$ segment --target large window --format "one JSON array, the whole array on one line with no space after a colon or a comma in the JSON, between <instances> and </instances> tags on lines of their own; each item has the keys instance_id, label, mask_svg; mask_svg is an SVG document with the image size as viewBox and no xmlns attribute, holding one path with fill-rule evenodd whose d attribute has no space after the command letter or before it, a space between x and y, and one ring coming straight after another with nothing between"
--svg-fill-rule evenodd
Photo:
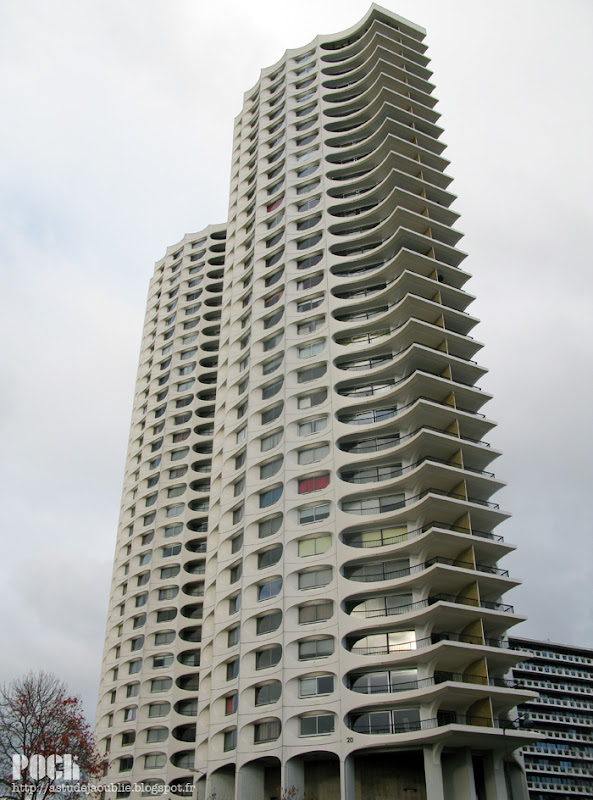
<instances>
[{"instance_id":1,"label":"large window","mask_svg":"<svg viewBox=\"0 0 593 800\"><path fill-rule=\"evenodd\" d=\"M282 587L282 578L274 578L258 586L258 601L266 600L278 595Z\"/></svg>"},{"instance_id":2,"label":"large window","mask_svg":"<svg viewBox=\"0 0 593 800\"><path fill-rule=\"evenodd\" d=\"M323 534L319 536L300 540L298 541L298 551L299 557L306 557L321 554L327 551L331 546L331 534Z\"/></svg>"},{"instance_id":3,"label":"large window","mask_svg":"<svg viewBox=\"0 0 593 800\"><path fill-rule=\"evenodd\" d=\"M255 687L255 705L259 706L276 702L281 697L282 686L279 681L276 681Z\"/></svg>"},{"instance_id":4,"label":"large window","mask_svg":"<svg viewBox=\"0 0 593 800\"><path fill-rule=\"evenodd\" d=\"M309 394L300 396L298 399L298 408L301 409L311 408L324 402L327 398L327 389L321 389Z\"/></svg>"},{"instance_id":5,"label":"large window","mask_svg":"<svg viewBox=\"0 0 593 800\"><path fill-rule=\"evenodd\" d=\"M282 647L279 645L273 645L273 646L256 652L256 661L255 666L256 670L260 670L276 666L280 662L282 654Z\"/></svg>"},{"instance_id":6,"label":"large window","mask_svg":"<svg viewBox=\"0 0 593 800\"><path fill-rule=\"evenodd\" d=\"M329 474L322 475L301 479L298 482L298 494L305 494L324 489L330 484L330 478Z\"/></svg>"},{"instance_id":7,"label":"large window","mask_svg":"<svg viewBox=\"0 0 593 800\"><path fill-rule=\"evenodd\" d=\"M254 727L254 743L258 743L270 741L273 741L279 738L281 730L281 724L279 720L272 720L270 721L256 723Z\"/></svg>"},{"instance_id":8,"label":"large window","mask_svg":"<svg viewBox=\"0 0 593 800\"><path fill-rule=\"evenodd\" d=\"M268 424L273 421L279 418L282 413L284 404L280 402L279 404L261 413L261 421L262 425Z\"/></svg>"},{"instance_id":9,"label":"large window","mask_svg":"<svg viewBox=\"0 0 593 800\"><path fill-rule=\"evenodd\" d=\"M298 580L299 589L304 590L316 588L327 585L332 581L332 567L322 567L318 568L299 573Z\"/></svg>"},{"instance_id":10,"label":"large window","mask_svg":"<svg viewBox=\"0 0 593 800\"><path fill-rule=\"evenodd\" d=\"M331 694L334 690L334 675L323 675L309 678L301 678L299 682L299 697L308 697Z\"/></svg>"},{"instance_id":11,"label":"large window","mask_svg":"<svg viewBox=\"0 0 593 800\"><path fill-rule=\"evenodd\" d=\"M258 554L258 569L264 569L278 563L282 555L283 550L283 546L279 544Z\"/></svg>"},{"instance_id":12,"label":"large window","mask_svg":"<svg viewBox=\"0 0 593 800\"><path fill-rule=\"evenodd\" d=\"M282 441L283 431L279 430L265 437L262 437L261 442L260 448L262 452L265 452L272 449L278 445Z\"/></svg>"},{"instance_id":13,"label":"large window","mask_svg":"<svg viewBox=\"0 0 593 800\"><path fill-rule=\"evenodd\" d=\"M366 498L358 500L344 501L342 507L344 511L351 513L364 515L382 513L398 509L405 505L405 494L399 494L394 496L374 497Z\"/></svg>"},{"instance_id":14,"label":"large window","mask_svg":"<svg viewBox=\"0 0 593 800\"><path fill-rule=\"evenodd\" d=\"M333 602L324 602L303 606L299 608L299 624L307 624L329 620L333 615Z\"/></svg>"},{"instance_id":15,"label":"large window","mask_svg":"<svg viewBox=\"0 0 593 800\"><path fill-rule=\"evenodd\" d=\"M327 417L318 417L299 424L298 429L298 436L304 436L314 434L324 429L327 424Z\"/></svg>"},{"instance_id":16,"label":"large window","mask_svg":"<svg viewBox=\"0 0 593 800\"><path fill-rule=\"evenodd\" d=\"M319 505L299 510L299 524L307 524L321 521L329 517L330 509L329 503L325 503Z\"/></svg>"},{"instance_id":17,"label":"large window","mask_svg":"<svg viewBox=\"0 0 593 800\"><path fill-rule=\"evenodd\" d=\"M318 462L325 458L329 452L329 445L325 444L305 449L298 452L298 464L304 465Z\"/></svg>"},{"instance_id":18,"label":"large window","mask_svg":"<svg viewBox=\"0 0 593 800\"><path fill-rule=\"evenodd\" d=\"M282 495L283 489L282 485L281 485L261 493L259 496L259 504L260 508L265 508L275 503L279 500Z\"/></svg>"},{"instance_id":19,"label":"large window","mask_svg":"<svg viewBox=\"0 0 593 800\"><path fill-rule=\"evenodd\" d=\"M256 632L258 635L268 633L276 630L280 627L282 620L282 611L276 611L257 618L256 623Z\"/></svg>"},{"instance_id":20,"label":"large window","mask_svg":"<svg viewBox=\"0 0 593 800\"><path fill-rule=\"evenodd\" d=\"M279 531L283 522L283 515L277 515L259 523L258 530L258 534L259 538L264 538L273 535Z\"/></svg>"},{"instance_id":21,"label":"large window","mask_svg":"<svg viewBox=\"0 0 593 800\"><path fill-rule=\"evenodd\" d=\"M299 719L299 732L300 736L307 736L320 735L332 733L335 729L335 716L332 714L321 714L312 716L304 716Z\"/></svg>"},{"instance_id":22,"label":"large window","mask_svg":"<svg viewBox=\"0 0 593 800\"><path fill-rule=\"evenodd\" d=\"M334 639L330 636L317 639L304 641L299 642L298 648L299 658L301 661L327 657L333 654L334 650Z\"/></svg>"},{"instance_id":23,"label":"large window","mask_svg":"<svg viewBox=\"0 0 593 800\"><path fill-rule=\"evenodd\" d=\"M320 378L326 373L327 369L327 364L320 364L315 366L298 372L297 377L298 383L303 383L312 381Z\"/></svg>"}]
</instances>

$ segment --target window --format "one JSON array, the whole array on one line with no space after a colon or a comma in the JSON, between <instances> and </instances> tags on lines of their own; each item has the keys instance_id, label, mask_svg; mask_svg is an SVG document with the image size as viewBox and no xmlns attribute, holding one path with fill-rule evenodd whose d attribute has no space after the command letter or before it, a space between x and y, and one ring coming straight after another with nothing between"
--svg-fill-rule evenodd
<instances>
[{"instance_id":1,"label":"window","mask_svg":"<svg viewBox=\"0 0 593 800\"><path fill-rule=\"evenodd\" d=\"M373 497L343 502L342 507L344 511L351 513L366 515L371 514L383 513L403 507L405 504L405 494L401 494L393 496Z\"/></svg>"},{"instance_id":2,"label":"window","mask_svg":"<svg viewBox=\"0 0 593 800\"><path fill-rule=\"evenodd\" d=\"M159 753L155 754L148 754L144 756L144 769L154 769L163 767L166 763L166 755L163 753Z\"/></svg>"},{"instance_id":3,"label":"window","mask_svg":"<svg viewBox=\"0 0 593 800\"><path fill-rule=\"evenodd\" d=\"M170 455L170 460L172 461L179 460L187 456L189 452L189 448L186 447L181 449L172 451Z\"/></svg>"},{"instance_id":4,"label":"window","mask_svg":"<svg viewBox=\"0 0 593 800\"><path fill-rule=\"evenodd\" d=\"M261 439L261 444L260 448L262 452L270 450L277 446L282 440L283 433L282 429L272 434Z\"/></svg>"},{"instance_id":5,"label":"window","mask_svg":"<svg viewBox=\"0 0 593 800\"><path fill-rule=\"evenodd\" d=\"M283 515L277 515L259 523L258 532L259 538L264 538L272 535L278 532L282 525L283 519Z\"/></svg>"},{"instance_id":6,"label":"window","mask_svg":"<svg viewBox=\"0 0 593 800\"><path fill-rule=\"evenodd\" d=\"M323 276L322 272L314 275L307 277L297 282L297 291L303 291L312 288L316 286L322 281Z\"/></svg>"},{"instance_id":7,"label":"window","mask_svg":"<svg viewBox=\"0 0 593 800\"><path fill-rule=\"evenodd\" d=\"M241 578L242 572L242 563L240 562L233 566L230 570L230 584L237 582Z\"/></svg>"},{"instance_id":8,"label":"window","mask_svg":"<svg viewBox=\"0 0 593 800\"><path fill-rule=\"evenodd\" d=\"M298 577L298 585L300 590L304 590L316 588L328 585L332 579L332 571L331 567L323 567L316 569L300 573Z\"/></svg>"},{"instance_id":9,"label":"window","mask_svg":"<svg viewBox=\"0 0 593 800\"><path fill-rule=\"evenodd\" d=\"M275 597L280 593L282 586L282 578L274 578L258 586L258 601L266 600Z\"/></svg>"},{"instance_id":10,"label":"window","mask_svg":"<svg viewBox=\"0 0 593 800\"><path fill-rule=\"evenodd\" d=\"M172 654L165 654L161 655L153 656L153 668L157 669L164 668L171 666L173 663L174 658Z\"/></svg>"},{"instance_id":11,"label":"window","mask_svg":"<svg viewBox=\"0 0 593 800\"><path fill-rule=\"evenodd\" d=\"M163 548L162 554L163 558L171 557L179 554L181 550L181 544L171 545Z\"/></svg>"},{"instance_id":12,"label":"window","mask_svg":"<svg viewBox=\"0 0 593 800\"><path fill-rule=\"evenodd\" d=\"M144 585L148 583L150 578L150 572L146 572L138 576L137 581L137 585L140 586Z\"/></svg>"},{"instance_id":13,"label":"window","mask_svg":"<svg viewBox=\"0 0 593 800\"><path fill-rule=\"evenodd\" d=\"M321 316L305 322L298 325L297 330L298 335L311 334L324 324L326 317ZM324 342L318 342L307 346L310 347L321 345L317 351L309 353L309 355L313 355L323 350ZM299 357L303 358L307 355L300 355L302 349L304 352L306 348L299 348Z\"/></svg>"},{"instance_id":14,"label":"window","mask_svg":"<svg viewBox=\"0 0 593 800\"><path fill-rule=\"evenodd\" d=\"M263 400L267 399L275 395L282 388L284 379L281 378L262 388L261 394Z\"/></svg>"},{"instance_id":15,"label":"window","mask_svg":"<svg viewBox=\"0 0 593 800\"><path fill-rule=\"evenodd\" d=\"M282 620L282 611L277 611L270 614L257 618L256 623L256 631L257 635L265 634L276 630L280 627Z\"/></svg>"},{"instance_id":16,"label":"window","mask_svg":"<svg viewBox=\"0 0 593 800\"><path fill-rule=\"evenodd\" d=\"M298 429L298 436L304 436L319 432L325 428L327 424L327 417L319 417L299 424Z\"/></svg>"},{"instance_id":17,"label":"window","mask_svg":"<svg viewBox=\"0 0 593 800\"><path fill-rule=\"evenodd\" d=\"M128 731L123 733L122 732L121 741L122 746L126 746L129 745L134 744L135 740L135 731Z\"/></svg>"},{"instance_id":18,"label":"window","mask_svg":"<svg viewBox=\"0 0 593 800\"><path fill-rule=\"evenodd\" d=\"M167 498L173 498L179 496L185 492L186 488L185 484L172 487L167 490Z\"/></svg>"},{"instance_id":19,"label":"window","mask_svg":"<svg viewBox=\"0 0 593 800\"><path fill-rule=\"evenodd\" d=\"M271 721L256 723L254 727L254 743L259 743L276 740L279 738L281 730L281 724L279 720L271 720Z\"/></svg>"},{"instance_id":20,"label":"window","mask_svg":"<svg viewBox=\"0 0 593 800\"><path fill-rule=\"evenodd\" d=\"M279 561L282 555L283 549L282 545L277 545L258 554L258 569L264 569L274 565Z\"/></svg>"},{"instance_id":21,"label":"window","mask_svg":"<svg viewBox=\"0 0 593 800\"><path fill-rule=\"evenodd\" d=\"M235 459L235 470L237 470L241 468L245 463L246 459L246 450L243 450Z\"/></svg>"},{"instance_id":22,"label":"window","mask_svg":"<svg viewBox=\"0 0 593 800\"><path fill-rule=\"evenodd\" d=\"M279 418L282 413L284 404L281 403L261 413L261 421L262 425L267 424Z\"/></svg>"},{"instance_id":23,"label":"window","mask_svg":"<svg viewBox=\"0 0 593 800\"><path fill-rule=\"evenodd\" d=\"M157 623L166 622L175 619L177 613L177 609L171 608L173 609L167 609L161 610L157 612L157 617L156 619Z\"/></svg>"},{"instance_id":24,"label":"window","mask_svg":"<svg viewBox=\"0 0 593 800\"><path fill-rule=\"evenodd\" d=\"M328 455L329 451L329 445L325 444L320 446L305 449L298 452L298 464L304 465L314 463L320 461ZM300 494L300 487L299 492Z\"/></svg>"},{"instance_id":25,"label":"window","mask_svg":"<svg viewBox=\"0 0 593 800\"><path fill-rule=\"evenodd\" d=\"M334 677L331 675L325 675L309 678L302 678L299 682L299 697L309 697L329 694L334 691Z\"/></svg>"},{"instance_id":26,"label":"window","mask_svg":"<svg viewBox=\"0 0 593 800\"><path fill-rule=\"evenodd\" d=\"M242 548L243 544L243 535L242 533L232 538L231 543L231 553L236 553Z\"/></svg>"},{"instance_id":27,"label":"window","mask_svg":"<svg viewBox=\"0 0 593 800\"><path fill-rule=\"evenodd\" d=\"M245 488L245 477L242 477L241 479L234 484L234 496L236 497L243 493L243 492Z\"/></svg>"},{"instance_id":28,"label":"window","mask_svg":"<svg viewBox=\"0 0 593 800\"><path fill-rule=\"evenodd\" d=\"M260 493L259 498L259 507L264 508L268 507L278 501L282 495L283 490L283 486L281 485Z\"/></svg>"},{"instance_id":29,"label":"window","mask_svg":"<svg viewBox=\"0 0 593 800\"><path fill-rule=\"evenodd\" d=\"M175 637L175 631L166 631L166 632L155 633L154 641L155 645L160 645L169 644L174 641Z\"/></svg>"},{"instance_id":30,"label":"window","mask_svg":"<svg viewBox=\"0 0 593 800\"><path fill-rule=\"evenodd\" d=\"M329 503L325 503L319 505L299 510L299 524L308 524L321 521L329 517L330 509Z\"/></svg>"},{"instance_id":31,"label":"window","mask_svg":"<svg viewBox=\"0 0 593 800\"><path fill-rule=\"evenodd\" d=\"M225 752L236 749L237 739L237 729L233 728L232 730L224 732L223 739L223 749Z\"/></svg>"},{"instance_id":32,"label":"window","mask_svg":"<svg viewBox=\"0 0 593 800\"><path fill-rule=\"evenodd\" d=\"M281 353L274 358L266 362L262 366L262 373L265 375L269 374L276 370L283 362L284 355L285 354Z\"/></svg>"},{"instance_id":33,"label":"window","mask_svg":"<svg viewBox=\"0 0 593 800\"><path fill-rule=\"evenodd\" d=\"M283 457L279 456L273 460L266 463L260 466L260 479L264 479L269 478L277 474L281 467L283 462Z\"/></svg>"},{"instance_id":34,"label":"window","mask_svg":"<svg viewBox=\"0 0 593 800\"><path fill-rule=\"evenodd\" d=\"M231 680L237 678L239 674L239 659L235 659L226 663L226 681Z\"/></svg>"},{"instance_id":35,"label":"window","mask_svg":"<svg viewBox=\"0 0 593 800\"><path fill-rule=\"evenodd\" d=\"M278 333L263 342L263 347L264 353L274 349L278 345L279 345L282 340L283 336L283 331L279 331Z\"/></svg>"},{"instance_id":36,"label":"window","mask_svg":"<svg viewBox=\"0 0 593 800\"><path fill-rule=\"evenodd\" d=\"M318 379L326 374L327 368L327 364L319 364L314 367L298 372L297 379L299 383L303 383Z\"/></svg>"},{"instance_id":37,"label":"window","mask_svg":"<svg viewBox=\"0 0 593 800\"><path fill-rule=\"evenodd\" d=\"M142 659L137 659L129 662L128 669L128 674L136 674L141 671L142 663Z\"/></svg>"},{"instance_id":38,"label":"window","mask_svg":"<svg viewBox=\"0 0 593 800\"><path fill-rule=\"evenodd\" d=\"M238 644L240 640L240 627L236 626L228 631L227 638L227 646L232 647Z\"/></svg>"},{"instance_id":39,"label":"window","mask_svg":"<svg viewBox=\"0 0 593 800\"><path fill-rule=\"evenodd\" d=\"M255 666L256 670L264 669L276 666L280 662L282 654L282 649L280 645L276 645L256 652L256 664Z\"/></svg>"},{"instance_id":40,"label":"window","mask_svg":"<svg viewBox=\"0 0 593 800\"><path fill-rule=\"evenodd\" d=\"M137 707L130 708L124 709L124 722L127 722L135 720L137 716Z\"/></svg>"},{"instance_id":41,"label":"window","mask_svg":"<svg viewBox=\"0 0 593 800\"><path fill-rule=\"evenodd\" d=\"M270 316L264 319L264 329L268 329L272 327L278 323L281 319L285 310L281 309L276 312Z\"/></svg>"},{"instance_id":42,"label":"window","mask_svg":"<svg viewBox=\"0 0 593 800\"><path fill-rule=\"evenodd\" d=\"M237 524L243 519L244 513L244 504L241 505L234 509L232 513L232 520L233 524Z\"/></svg>"},{"instance_id":43,"label":"window","mask_svg":"<svg viewBox=\"0 0 593 800\"><path fill-rule=\"evenodd\" d=\"M327 398L327 389L322 389L307 395L303 395L298 398L298 405L299 409L311 408L324 402Z\"/></svg>"},{"instance_id":44,"label":"window","mask_svg":"<svg viewBox=\"0 0 593 800\"><path fill-rule=\"evenodd\" d=\"M334 650L334 641L332 637L326 637L317 639L299 642L298 651L299 649L299 660L303 661L318 658L324 658L333 654Z\"/></svg>"},{"instance_id":45,"label":"window","mask_svg":"<svg viewBox=\"0 0 593 800\"><path fill-rule=\"evenodd\" d=\"M174 577L179 573L180 569L178 565L162 568L161 567L160 574L160 578L163 579Z\"/></svg>"},{"instance_id":46,"label":"window","mask_svg":"<svg viewBox=\"0 0 593 800\"><path fill-rule=\"evenodd\" d=\"M170 526L167 526L164 530L164 534L165 538L173 537L178 535L182 532L183 528L183 523L178 523Z\"/></svg>"},{"instance_id":47,"label":"window","mask_svg":"<svg viewBox=\"0 0 593 800\"><path fill-rule=\"evenodd\" d=\"M170 708L170 704L167 702L163 703L154 703L149 706L149 712L148 714L149 718L159 717L166 716L169 712Z\"/></svg>"},{"instance_id":48,"label":"window","mask_svg":"<svg viewBox=\"0 0 593 800\"><path fill-rule=\"evenodd\" d=\"M324 296L322 295L315 296L317 297L309 298L308 300L297 303L297 312L300 313L312 310L318 307L324 300Z\"/></svg>"},{"instance_id":49,"label":"window","mask_svg":"<svg viewBox=\"0 0 593 800\"><path fill-rule=\"evenodd\" d=\"M298 348L298 357L302 359L311 357L320 353L324 350L325 346L325 341L321 340L320 341L309 343L305 345ZM299 327L299 333L301 333L300 326Z\"/></svg>"},{"instance_id":50,"label":"window","mask_svg":"<svg viewBox=\"0 0 593 800\"><path fill-rule=\"evenodd\" d=\"M167 692L171 687L173 683L171 678L154 678L150 683L150 692Z\"/></svg>"},{"instance_id":51,"label":"window","mask_svg":"<svg viewBox=\"0 0 593 800\"><path fill-rule=\"evenodd\" d=\"M146 742L156 742L165 741L168 737L168 730L165 728L151 728L146 731Z\"/></svg>"},{"instance_id":52,"label":"window","mask_svg":"<svg viewBox=\"0 0 593 800\"><path fill-rule=\"evenodd\" d=\"M180 392L186 391L188 389L193 385L195 379L190 379L190 380L177 384L177 391Z\"/></svg>"},{"instance_id":53,"label":"window","mask_svg":"<svg viewBox=\"0 0 593 800\"><path fill-rule=\"evenodd\" d=\"M298 494L305 494L324 489L330 484L330 477L328 473L323 475L298 480Z\"/></svg>"},{"instance_id":54,"label":"window","mask_svg":"<svg viewBox=\"0 0 593 800\"><path fill-rule=\"evenodd\" d=\"M238 707L238 693L233 693L235 694L230 695L225 698L225 716L236 712Z\"/></svg>"},{"instance_id":55,"label":"window","mask_svg":"<svg viewBox=\"0 0 593 800\"><path fill-rule=\"evenodd\" d=\"M297 195L305 194L315 189L319 186L319 180L315 180L302 185L297 188Z\"/></svg>"},{"instance_id":56,"label":"window","mask_svg":"<svg viewBox=\"0 0 593 800\"><path fill-rule=\"evenodd\" d=\"M320 197L316 197L307 200L297 206L297 211L300 213L305 212L317 206L320 200ZM313 135L316 136L316 134Z\"/></svg>"},{"instance_id":57,"label":"window","mask_svg":"<svg viewBox=\"0 0 593 800\"><path fill-rule=\"evenodd\" d=\"M139 565L144 565L150 562L151 561L152 553L151 551L146 551L148 552L142 553L139 557Z\"/></svg>"},{"instance_id":58,"label":"window","mask_svg":"<svg viewBox=\"0 0 593 800\"><path fill-rule=\"evenodd\" d=\"M264 685L255 687L255 705L257 706L274 703L280 698L282 687L280 681L274 681L276 682L264 684Z\"/></svg>"},{"instance_id":59,"label":"window","mask_svg":"<svg viewBox=\"0 0 593 800\"><path fill-rule=\"evenodd\" d=\"M311 538L303 539L299 540L298 545L298 551L299 557L306 557L321 554L327 551L331 546L331 534L323 534L323 535Z\"/></svg>"},{"instance_id":60,"label":"window","mask_svg":"<svg viewBox=\"0 0 593 800\"><path fill-rule=\"evenodd\" d=\"M335 718L333 714L323 714L312 716L304 716L299 719L299 736L305 736L320 735L332 733L335 729Z\"/></svg>"},{"instance_id":61,"label":"window","mask_svg":"<svg viewBox=\"0 0 593 800\"><path fill-rule=\"evenodd\" d=\"M239 593L230 598L229 599L229 615L235 614L240 610L241 604L241 594Z\"/></svg>"},{"instance_id":62,"label":"window","mask_svg":"<svg viewBox=\"0 0 593 800\"><path fill-rule=\"evenodd\" d=\"M145 593L143 594L137 595L135 599L135 607L139 607L144 606L147 602L148 595L149 594Z\"/></svg>"}]
</instances>

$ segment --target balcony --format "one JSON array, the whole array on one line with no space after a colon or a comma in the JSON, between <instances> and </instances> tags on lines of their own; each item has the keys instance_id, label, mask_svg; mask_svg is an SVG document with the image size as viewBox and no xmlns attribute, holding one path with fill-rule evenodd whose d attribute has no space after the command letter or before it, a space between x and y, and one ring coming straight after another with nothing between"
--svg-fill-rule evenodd
<instances>
[{"instance_id":1,"label":"balcony","mask_svg":"<svg viewBox=\"0 0 593 800\"><path fill-rule=\"evenodd\" d=\"M442 631L432 634L428 637L402 642L388 642L384 645L370 646L354 644L349 647L350 652L365 656L378 656L389 655L429 647L444 642L449 642L473 645L480 647L492 647L501 649L510 650L508 641L498 638L481 637L451 632Z\"/></svg>"},{"instance_id":2,"label":"balcony","mask_svg":"<svg viewBox=\"0 0 593 800\"><path fill-rule=\"evenodd\" d=\"M352 581L365 582L386 581L408 576L424 571L438 564L446 565L503 577L509 577L509 571L488 565L476 564L456 559L437 556L423 563L400 569L390 569L388 562L376 562L371 565L360 565L345 568L344 573L345 577ZM366 570L361 574L360 569ZM368 570L369 566L373 569Z\"/></svg>"},{"instance_id":3,"label":"balcony","mask_svg":"<svg viewBox=\"0 0 593 800\"><path fill-rule=\"evenodd\" d=\"M449 681L482 686L515 689L524 687L520 681L476 675L443 671L438 671L431 677L424 679L409 681L400 683L391 681L384 684L372 684L356 686L352 681L365 676L357 675L351 676L349 689L354 692L365 694L380 694L412 691L432 687Z\"/></svg>"},{"instance_id":4,"label":"balcony","mask_svg":"<svg viewBox=\"0 0 593 800\"><path fill-rule=\"evenodd\" d=\"M443 593L439 593L420 601L391 606L387 605L390 597L369 598L369 600L381 600L385 602L383 608L354 608L347 612L351 617L361 617L365 619L374 619L411 613L428 608L438 603L443 602L472 607L491 610L504 613L514 614L514 607L508 604Z\"/></svg>"}]
</instances>

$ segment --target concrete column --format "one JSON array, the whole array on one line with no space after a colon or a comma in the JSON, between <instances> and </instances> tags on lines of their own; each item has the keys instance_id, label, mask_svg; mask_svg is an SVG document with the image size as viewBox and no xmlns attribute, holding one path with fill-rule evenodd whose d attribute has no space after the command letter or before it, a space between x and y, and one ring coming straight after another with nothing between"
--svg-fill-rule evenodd
<instances>
[{"instance_id":1,"label":"concrete column","mask_svg":"<svg viewBox=\"0 0 593 800\"><path fill-rule=\"evenodd\" d=\"M237 777L236 800L254 800L254 798L260 798L264 800L264 787L265 769L263 765L259 764L245 764L239 770Z\"/></svg>"},{"instance_id":2,"label":"concrete column","mask_svg":"<svg viewBox=\"0 0 593 800\"><path fill-rule=\"evenodd\" d=\"M477 800L476 796L474 775L472 758L470 749L461 749L450 755L447 755L443 762L443 775L445 791L445 800ZM504 796L499 800L504 800Z\"/></svg>"},{"instance_id":3,"label":"concrete column","mask_svg":"<svg viewBox=\"0 0 593 800\"><path fill-rule=\"evenodd\" d=\"M505 775L503 753L492 752L484 757L484 777L487 800L507 800L507 791Z\"/></svg>"},{"instance_id":4,"label":"concrete column","mask_svg":"<svg viewBox=\"0 0 593 800\"><path fill-rule=\"evenodd\" d=\"M284 763L282 769L282 789L289 792L294 786L296 790L295 800L299 800L304 797L305 787L304 763L300 757L296 756Z\"/></svg>"},{"instance_id":5,"label":"concrete column","mask_svg":"<svg viewBox=\"0 0 593 800\"><path fill-rule=\"evenodd\" d=\"M424 768L426 788L426 795L429 800L445 800L443 777L441 759L442 745L427 745L423 747L424 763Z\"/></svg>"},{"instance_id":6,"label":"concrete column","mask_svg":"<svg viewBox=\"0 0 593 800\"><path fill-rule=\"evenodd\" d=\"M207 800L212 796L216 796L216 800L234 800L235 796L235 778L234 774L223 770L219 770L210 775L210 785L207 784Z\"/></svg>"},{"instance_id":7,"label":"concrete column","mask_svg":"<svg viewBox=\"0 0 593 800\"><path fill-rule=\"evenodd\" d=\"M340 796L340 800L356 800L355 767L354 755L350 755L343 759L340 760L340 785L341 789Z\"/></svg>"}]
</instances>

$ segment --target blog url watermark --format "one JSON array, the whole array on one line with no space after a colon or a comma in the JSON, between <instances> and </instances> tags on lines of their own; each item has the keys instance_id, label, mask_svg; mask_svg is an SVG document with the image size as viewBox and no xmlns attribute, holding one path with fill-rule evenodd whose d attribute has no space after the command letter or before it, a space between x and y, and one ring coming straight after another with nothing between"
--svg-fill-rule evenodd
<instances>
[{"instance_id":1,"label":"blog url watermark","mask_svg":"<svg viewBox=\"0 0 593 800\"><path fill-rule=\"evenodd\" d=\"M139 793L145 796L149 795L174 794L185 795L193 792L194 787L192 783L176 784L169 785L134 782L135 783L89 784L91 783L57 784L49 786L47 792L54 794L91 794L103 792L125 791L129 793ZM13 793L21 793L34 795L39 788L33 784L20 783L13 783L11 787Z\"/></svg>"}]
</instances>

